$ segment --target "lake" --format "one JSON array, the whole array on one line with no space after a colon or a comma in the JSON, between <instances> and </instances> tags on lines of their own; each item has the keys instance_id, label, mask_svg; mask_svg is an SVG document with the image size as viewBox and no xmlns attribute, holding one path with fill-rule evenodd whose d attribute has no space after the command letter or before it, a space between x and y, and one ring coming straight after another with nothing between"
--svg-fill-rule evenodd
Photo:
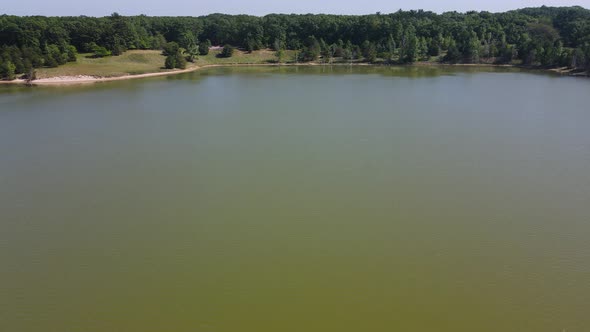
<instances>
[{"instance_id":1,"label":"lake","mask_svg":"<svg viewBox=\"0 0 590 332\"><path fill-rule=\"evenodd\" d=\"M107 332L411 331L503 331L590 331L590 109L588 102L590 81L511 69L432 67L333 68L325 67L254 68L215 68L185 75L83 86L31 88L0 86L0 331L15 332Z\"/></svg>"}]
</instances>

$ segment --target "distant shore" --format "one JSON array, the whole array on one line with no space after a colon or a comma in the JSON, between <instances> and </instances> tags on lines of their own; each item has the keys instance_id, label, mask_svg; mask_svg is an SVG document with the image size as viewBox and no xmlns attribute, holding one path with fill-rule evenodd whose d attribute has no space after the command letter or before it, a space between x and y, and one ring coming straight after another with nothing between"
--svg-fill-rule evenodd
<instances>
[{"instance_id":1,"label":"distant shore","mask_svg":"<svg viewBox=\"0 0 590 332\"><path fill-rule=\"evenodd\" d=\"M566 76L589 76L584 72L576 72L567 68L560 68L544 69L506 64L456 64L425 62L418 62L407 65L398 65L359 63L345 63L341 62L329 64L330 63L308 62L306 63L233 63L220 64L196 65L189 68L160 72L137 74L132 74L110 77L104 77L88 75L62 76L48 77L30 81L22 79L17 79L10 81L1 80L0 84L43 86L73 85L78 84L86 84L137 79L155 77L176 75L193 72L204 69L218 67L245 67L268 66L278 67L293 66L345 66L400 67L487 67L510 68L518 68L550 72Z\"/></svg>"}]
</instances>

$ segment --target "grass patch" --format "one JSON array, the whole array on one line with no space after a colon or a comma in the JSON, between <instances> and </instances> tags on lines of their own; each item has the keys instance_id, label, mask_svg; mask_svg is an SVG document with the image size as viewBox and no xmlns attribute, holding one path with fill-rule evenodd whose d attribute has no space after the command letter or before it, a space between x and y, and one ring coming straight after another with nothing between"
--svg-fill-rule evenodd
<instances>
[{"instance_id":1,"label":"grass patch","mask_svg":"<svg viewBox=\"0 0 590 332\"><path fill-rule=\"evenodd\" d=\"M93 58L91 54L79 54L77 62L73 62L54 68L41 68L37 69L37 76L39 79L52 77L67 76L81 76L112 77L169 71L164 68L165 57L157 50L130 50L119 56L113 56L101 58ZM274 50L261 50L250 53L239 50L235 50L234 55L229 58L221 58L217 56L222 52L219 50L212 50L207 56L199 56L195 63L188 63L187 68L197 65L202 66L214 64L264 64L273 63L277 61ZM294 56L294 51L286 51L282 61L291 61Z\"/></svg>"},{"instance_id":2,"label":"grass patch","mask_svg":"<svg viewBox=\"0 0 590 332\"><path fill-rule=\"evenodd\" d=\"M79 54L76 62L72 62L65 65L54 68L41 68L37 69L37 78L43 78L62 76L74 76L85 75L103 77L111 77L122 76L132 74L138 74L167 71L163 68L165 57L161 55L161 51L153 50L131 50L119 56L113 56L102 58L92 58L90 54Z\"/></svg>"},{"instance_id":3,"label":"grass patch","mask_svg":"<svg viewBox=\"0 0 590 332\"><path fill-rule=\"evenodd\" d=\"M200 66L214 64L263 64L274 63L277 61L276 52L271 50L266 49L264 50L255 51L251 53L239 50L235 50L233 56L228 58L222 58L217 56L221 53L221 50L211 50L208 55L203 56L199 56L195 63ZM282 61L290 61L294 56L295 51L286 51Z\"/></svg>"}]
</instances>

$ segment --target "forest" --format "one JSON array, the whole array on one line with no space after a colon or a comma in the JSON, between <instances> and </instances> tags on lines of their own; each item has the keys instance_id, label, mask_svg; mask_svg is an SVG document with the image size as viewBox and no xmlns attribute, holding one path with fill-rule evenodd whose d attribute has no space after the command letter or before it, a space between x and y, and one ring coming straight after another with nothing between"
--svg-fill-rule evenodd
<instances>
[{"instance_id":1,"label":"forest","mask_svg":"<svg viewBox=\"0 0 590 332\"><path fill-rule=\"evenodd\" d=\"M166 67L174 67L201 54L206 54L210 45L225 45L229 56L233 47L249 51L269 48L275 50L281 62L281 50L297 50L295 58L288 60L302 62L338 59L342 61L399 64L427 61L434 58L447 63L471 63L514 64L540 68L566 67L587 71L590 67L590 10L580 7L539 7L496 13L471 11L466 13L448 12L441 14L421 10L359 16L312 14L271 14L263 17L244 15L213 14L199 17L171 17L123 16L115 13L107 17L88 17L0 16L0 77L4 79L25 78L34 79L35 68L59 66L76 59L78 53L87 53L95 57L117 56L128 50L139 49L157 49L167 55Z\"/></svg>"}]
</instances>

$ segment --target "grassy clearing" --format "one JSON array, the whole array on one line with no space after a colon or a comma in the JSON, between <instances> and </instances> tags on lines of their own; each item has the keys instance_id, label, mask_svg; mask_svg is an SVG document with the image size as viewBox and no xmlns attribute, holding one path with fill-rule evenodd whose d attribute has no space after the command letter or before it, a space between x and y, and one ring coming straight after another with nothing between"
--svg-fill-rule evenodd
<instances>
[{"instance_id":1,"label":"grassy clearing","mask_svg":"<svg viewBox=\"0 0 590 332\"><path fill-rule=\"evenodd\" d=\"M110 77L167 71L163 68L165 57L161 55L161 51L153 50L133 50L128 51L121 55L102 58L90 58L88 54L79 54L77 62L68 63L65 65L54 68L43 68L37 69L37 78L43 78L62 76L76 76L83 75L103 77Z\"/></svg>"},{"instance_id":2,"label":"grassy clearing","mask_svg":"<svg viewBox=\"0 0 590 332\"><path fill-rule=\"evenodd\" d=\"M88 54L79 54L77 62L68 63L65 65L54 68L41 68L37 69L37 77L40 79L53 77L76 76L117 77L121 76L170 71L164 68L165 57L157 50L130 50L119 56L114 56L102 58L93 58ZM195 63L188 63L187 68L216 64L266 64L276 62L275 52L271 50L261 50L250 53L239 50L236 50L231 58L221 58L217 55L222 52L218 50L212 50L207 56L199 56ZM282 61L291 61L294 57L294 51L286 51Z\"/></svg>"},{"instance_id":3,"label":"grassy clearing","mask_svg":"<svg viewBox=\"0 0 590 332\"><path fill-rule=\"evenodd\" d=\"M250 53L239 50L235 50L234 55L229 58L219 58L218 56L221 52L221 50L211 50L208 55L203 56L199 56L198 60L194 62L200 66L214 64L263 64L274 63L278 60L275 55L275 51L269 50L261 50ZM286 51L282 61L291 61L294 56L294 51Z\"/></svg>"}]
</instances>

